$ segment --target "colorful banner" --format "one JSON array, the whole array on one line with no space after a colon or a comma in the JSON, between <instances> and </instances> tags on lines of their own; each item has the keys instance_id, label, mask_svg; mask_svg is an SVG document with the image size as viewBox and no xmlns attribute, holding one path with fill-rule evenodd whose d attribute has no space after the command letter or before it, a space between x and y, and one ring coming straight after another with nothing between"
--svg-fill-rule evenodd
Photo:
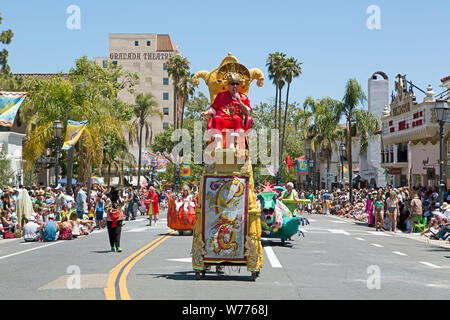
<instances>
[{"instance_id":1,"label":"colorful banner","mask_svg":"<svg viewBox=\"0 0 450 320\"><path fill-rule=\"evenodd\" d=\"M180 169L180 177L186 179L190 178L191 174L191 166L189 165L181 165Z\"/></svg>"},{"instance_id":2,"label":"colorful banner","mask_svg":"<svg viewBox=\"0 0 450 320\"><path fill-rule=\"evenodd\" d=\"M301 161L297 161L298 169L298 174L308 174L308 162L307 160L303 160Z\"/></svg>"},{"instance_id":3,"label":"colorful banner","mask_svg":"<svg viewBox=\"0 0 450 320\"><path fill-rule=\"evenodd\" d=\"M71 121L73 120L68 120L66 132L65 139L62 149L63 150L68 150L74 146L77 142L86 126L88 122L88 120L86 120L81 122Z\"/></svg>"},{"instance_id":4,"label":"colorful banner","mask_svg":"<svg viewBox=\"0 0 450 320\"><path fill-rule=\"evenodd\" d=\"M168 161L165 159L157 159L156 166L156 172L159 173L165 173L167 168Z\"/></svg>"},{"instance_id":5,"label":"colorful banner","mask_svg":"<svg viewBox=\"0 0 450 320\"><path fill-rule=\"evenodd\" d=\"M343 171L344 174L348 172L348 167L347 169L344 165L343 168L344 168Z\"/></svg>"},{"instance_id":6,"label":"colorful banner","mask_svg":"<svg viewBox=\"0 0 450 320\"><path fill-rule=\"evenodd\" d=\"M203 228L202 233L205 244L204 248L205 252L204 256L204 260L220 261L245 261L245 244L247 232L248 192L248 178L236 176L209 176L205 175L203 180L204 192L202 211Z\"/></svg>"},{"instance_id":7,"label":"colorful banner","mask_svg":"<svg viewBox=\"0 0 450 320\"><path fill-rule=\"evenodd\" d=\"M27 92L16 92L0 91L0 126L12 127L16 116L21 104L27 96Z\"/></svg>"}]
</instances>

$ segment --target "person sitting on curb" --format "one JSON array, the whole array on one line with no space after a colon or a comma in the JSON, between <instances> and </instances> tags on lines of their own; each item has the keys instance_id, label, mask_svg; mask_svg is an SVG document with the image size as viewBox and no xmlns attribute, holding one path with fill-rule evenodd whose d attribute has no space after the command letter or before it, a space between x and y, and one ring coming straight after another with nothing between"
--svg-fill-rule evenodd
<instances>
[{"instance_id":1,"label":"person sitting on curb","mask_svg":"<svg viewBox=\"0 0 450 320\"><path fill-rule=\"evenodd\" d=\"M52 213L47 216L48 220L44 225L42 233L42 237L43 241L47 242L54 241L56 240L58 236L57 227L55 221L54 222L55 217L53 213Z\"/></svg>"},{"instance_id":2,"label":"person sitting on curb","mask_svg":"<svg viewBox=\"0 0 450 320\"><path fill-rule=\"evenodd\" d=\"M41 227L36 223L35 215L31 216L27 219L27 222L24 227L24 241L27 242L32 242L39 241L41 235L40 231Z\"/></svg>"}]
</instances>

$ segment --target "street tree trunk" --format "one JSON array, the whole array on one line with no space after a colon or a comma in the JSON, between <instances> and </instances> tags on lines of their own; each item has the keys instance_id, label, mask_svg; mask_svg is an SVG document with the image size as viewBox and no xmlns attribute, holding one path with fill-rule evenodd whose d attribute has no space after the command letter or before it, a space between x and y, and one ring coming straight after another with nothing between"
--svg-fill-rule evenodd
<instances>
[{"instance_id":1,"label":"street tree trunk","mask_svg":"<svg viewBox=\"0 0 450 320\"><path fill-rule=\"evenodd\" d=\"M288 83L287 90L286 101L284 117L283 124L283 129L281 147L281 158L283 161L283 157L285 138L285 130L287 117L288 105L288 101L289 93L290 83ZM283 164L282 161L280 165L281 167L280 173L281 177L281 182L282 180L282 170Z\"/></svg>"},{"instance_id":2,"label":"street tree trunk","mask_svg":"<svg viewBox=\"0 0 450 320\"><path fill-rule=\"evenodd\" d=\"M68 195L72 195L73 194L72 185L73 165L74 153L74 146L73 146L68 150L67 169L67 177L66 192Z\"/></svg>"}]
</instances>

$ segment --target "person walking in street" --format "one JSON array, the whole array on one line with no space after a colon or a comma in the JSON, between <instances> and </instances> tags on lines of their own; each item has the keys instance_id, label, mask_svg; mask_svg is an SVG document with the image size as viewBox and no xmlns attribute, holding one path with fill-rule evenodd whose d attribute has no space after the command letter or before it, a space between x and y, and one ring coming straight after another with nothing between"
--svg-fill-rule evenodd
<instances>
[{"instance_id":1,"label":"person walking in street","mask_svg":"<svg viewBox=\"0 0 450 320\"><path fill-rule=\"evenodd\" d=\"M80 184L79 183L76 187L77 194L76 199L76 208L77 214L79 219L83 219L83 216L86 211L87 207L86 199L87 199L86 193L85 193Z\"/></svg>"},{"instance_id":2,"label":"person walking in street","mask_svg":"<svg viewBox=\"0 0 450 320\"><path fill-rule=\"evenodd\" d=\"M99 192L96 197L95 208L95 213L96 225L98 228L98 229L102 230L104 226L104 201L102 198L102 193Z\"/></svg>"},{"instance_id":3,"label":"person walking in street","mask_svg":"<svg viewBox=\"0 0 450 320\"><path fill-rule=\"evenodd\" d=\"M328 190L325 190L325 193L323 195L323 211L322 209L323 214L327 215L329 212L330 206L331 208L330 201L330 193L329 195Z\"/></svg>"},{"instance_id":4,"label":"person walking in street","mask_svg":"<svg viewBox=\"0 0 450 320\"><path fill-rule=\"evenodd\" d=\"M388 211L389 223L389 231L393 231L394 233L396 232L397 224L397 219L399 212L399 205L396 193L392 191L391 190L389 198L387 198L386 202Z\"/></svg>"},{"instance_id":5,"label":"person walking in street","mask_svg":"<svg viewBox=\"0 0 450 320\"><path fill-rule=\"evenodd\" d=\"M111 251L123 252L120 246L121 232L124 218L122 206L122 202L119 195L119 190L117 187L113 187L109 193L109 197L106 202L107 224L110 246L111 246Z\"/></svg>"},{"instance_id":6,"label":"person walking in street","mask_svg":"<svg viewBox=\"0 0 450 320\"><path fill-rule=\"evenodd\" d=\"M157 194L153 186L149 186L149 191L147 194L147 198L150 202L149 205L148 215L149 213L149 223L150 227L152 223L152 218L154 222L156 225L157 217L159 214L159 206L158 208L159 199Z\"/></svg>"},{"instance_id":7,"label":"person walking in street","mask_svg":"<svg viewBox=\"0 0 450 320\"><path fill-rule=\"evenodd\" d=\"M413 233L414 229L414 224L422 220L422 216L423 212L422 207L422 203L420 199L417 194L418 193L415 193L412 200L411 199L410 206L411 210L409 218L410 228L410 233Z\"/></svg>"},{"instance_id":8,"label":"person walking in street","mask_svg":"<svg viewBox=\"0 0 450 320\"><path fill-rule=\"evenodd\" d=\"M376 200L374 204L375 214L375 223L376 231L381 230L381 231L385 231L383 225L384 227L384 202L381 193L378 193L377 196Z\"/></svg>"}]
</instances>

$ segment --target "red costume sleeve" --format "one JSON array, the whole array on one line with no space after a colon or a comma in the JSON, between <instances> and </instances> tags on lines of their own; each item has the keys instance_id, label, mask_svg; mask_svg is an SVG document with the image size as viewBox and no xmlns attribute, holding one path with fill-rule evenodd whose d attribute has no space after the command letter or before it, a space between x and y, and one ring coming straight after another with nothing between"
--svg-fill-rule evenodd
<instances>
[{"instance_id":1,"label":"red costume sleeve","mask_svg":"<svg viewBox=\"0 0 450 320\"><path fill-rule=\"evenodd\" d=\"M221 93L217 94L213 102L210 107L216 110L217 111L221 105L221 101L220 100L221 94L219 94Z\"/></svg>"},{"instance_id":2,"label":"red costume sleeve","mask_svg":"<svg viewBox=\"0 0 450 320\"><path fill-rule=\"evenodd\" d=\"M250 108L250 113L252 110L252 109L250 105L250 101L248 97L245 95L241 94L241 100L243 104Z\"/></svg>"}]
</instances>

